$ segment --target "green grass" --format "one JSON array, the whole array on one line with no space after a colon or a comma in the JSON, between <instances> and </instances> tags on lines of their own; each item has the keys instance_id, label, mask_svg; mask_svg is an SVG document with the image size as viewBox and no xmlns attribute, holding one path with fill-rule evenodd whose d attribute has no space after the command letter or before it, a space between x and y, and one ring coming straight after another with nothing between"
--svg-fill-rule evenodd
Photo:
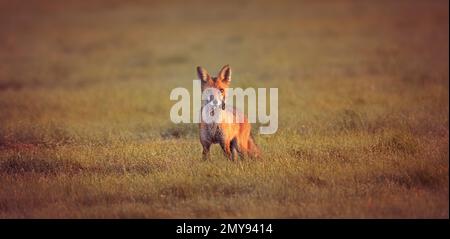
<instances>
[{"instance_id":1,"label":"green grass","mask_svg":"<svg viewBox=\"0 0 450 239\"><path fill-rule=\"evenodd\" d=\"M449 218L449 212L449 92L448 1L414 1L398 2L344 1L321 3L292 1L284 3L253 1L195 2L185 5L180 1L144 3L129 3L93 1L86 5L74 2L48 4L30 1L27 5L0 2L0 172L0 218L236 218ZM255 138L263 153L261 160L227 161L218 146L213 147L210 161L202 161L197 125L176 125L170 122L170 91L177 86L191 89L196 66L201 65L214 74L225 64L230 64L233 71L233 87L279 87L279 129L275 135L259 135L254 124Z\"/></svg>"}]
</instances>

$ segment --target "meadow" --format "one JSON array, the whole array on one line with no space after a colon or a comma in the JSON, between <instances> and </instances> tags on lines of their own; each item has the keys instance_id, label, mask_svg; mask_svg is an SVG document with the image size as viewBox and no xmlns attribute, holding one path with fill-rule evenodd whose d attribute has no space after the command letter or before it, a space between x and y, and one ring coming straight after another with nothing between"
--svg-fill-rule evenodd
<instances>
[{"instance_id":1,"label":"meadow","mask_svg":"<svg viewBox=\"0 0 450 239\"><path fill-rule=\"evenodd\" d=\"M20 1L0 1L0 218L449 218L449 213L449 1L188 1L43 1L31 0L25 4ZM192 80L196 78L195 66L201 65L214 74L226 63L233 68L233 87L279 88L279 130L273 135L258 135L258 124L253 125L254 136L263 154L259 160L227 161L218 145L213 147L210 161L202 161L197 124L173 124L168 114L174 102L168 97L174 87L192 88Z\"/></svg>"}]
</instances>

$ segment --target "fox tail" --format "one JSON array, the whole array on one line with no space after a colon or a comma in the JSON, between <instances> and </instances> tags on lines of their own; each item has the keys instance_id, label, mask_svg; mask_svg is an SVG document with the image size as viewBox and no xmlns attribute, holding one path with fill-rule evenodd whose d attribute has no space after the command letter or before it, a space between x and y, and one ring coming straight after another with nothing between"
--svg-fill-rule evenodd
<instances>
[{"instance_id":1,"label":"fox tail","mask_svg":"<svg viewBox=\"0 0 450 239\"><path fill-rule=\"evenodd\" d=\"M248 153L250 157L255 158L259 158L261 155L261 153L257 145L256 144L252 135L251 134L248 140Z\"/></svg>"}]
</instances>

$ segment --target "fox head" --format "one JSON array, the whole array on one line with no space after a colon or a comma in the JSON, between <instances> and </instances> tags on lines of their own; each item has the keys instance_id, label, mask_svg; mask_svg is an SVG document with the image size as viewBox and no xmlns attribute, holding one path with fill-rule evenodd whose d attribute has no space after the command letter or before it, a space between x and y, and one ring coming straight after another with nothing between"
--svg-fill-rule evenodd
<instances>
[{"instance_id":1,"label":"fox head","mask_svg":"<svg viewBox=\"0 0 450 239\"><path fill-rule=\"evenodd\" d=\"M202 93L206 93L207 97L206 98L206 104L210 104L214 107L220 107L224 110L225 108L226 90L229 86L231 81L231 69L229 65L225 65L220 71L217 77L211 77L205 69L201 67L197 67L197 72L198 76L202 83L201 84Z\"/></svg>"}]
</instances>

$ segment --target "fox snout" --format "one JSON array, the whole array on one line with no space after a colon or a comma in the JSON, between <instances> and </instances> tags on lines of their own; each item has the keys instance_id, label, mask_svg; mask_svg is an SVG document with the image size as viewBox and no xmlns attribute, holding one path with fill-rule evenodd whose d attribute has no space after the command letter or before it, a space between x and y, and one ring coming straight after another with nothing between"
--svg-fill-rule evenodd
<instances>
[{"instance_id":1,"label":"fox snout","mask_svg":"<svg viewBox=\"0 0 450 239\"><path fill-rule=\"evenodd\" d=\"M225 100L220 94L216 92L215 94L213 93L208 93L216 91L220 92L219 90L211 88L210 88L206 90L206 105L207 105L215 109L218 108L222 108L224 111L225 107Z\"/></svg>"}]
</instances>

